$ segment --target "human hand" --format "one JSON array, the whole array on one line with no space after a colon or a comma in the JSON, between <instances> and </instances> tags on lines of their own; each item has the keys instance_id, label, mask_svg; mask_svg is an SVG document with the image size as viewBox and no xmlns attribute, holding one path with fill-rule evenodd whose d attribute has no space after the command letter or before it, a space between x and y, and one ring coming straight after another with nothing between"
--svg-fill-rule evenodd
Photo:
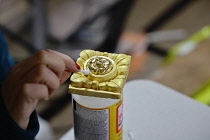
<instances>
[{"instance_id":1,"label":"human hand","mask_svg":"<svg viewBox=\"0 0 210 140\"><path fill-rule=\"evenodd\" d=\"M2 96L5 105L11 117L22 129L26 129L28 125L30 116L36 107L37 103L38 103L39 99L48 100L55 90L64 82L68 79L72 72L78 72L79 68L77 64L68 56L58 52L51 50L41 50L34 55L30 57L24 61L12 67L7 76L3 84L2 91Z\"/></svg>"}]
</instances>

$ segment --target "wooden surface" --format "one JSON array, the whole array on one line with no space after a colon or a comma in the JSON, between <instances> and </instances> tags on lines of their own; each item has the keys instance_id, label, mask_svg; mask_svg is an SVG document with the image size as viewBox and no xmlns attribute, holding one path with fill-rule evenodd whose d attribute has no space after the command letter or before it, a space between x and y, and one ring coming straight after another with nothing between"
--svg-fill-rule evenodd
<instances>
[{"instance_id":1,"label":"wooden surface","mask_svg":"<svg viewBox=\"0 0 210 140\"><path fill-rule=\"evenodd\" d=\"M197 90L202 87L202 85L206 83L210 78L210 39L208 40L202 41L194 51L187 55L178 58L170 64L169 65L162 68L157 73L153 75L151 79L165 85L182 93L189 95L193 93Z\"/></svg>"}]
</instances>

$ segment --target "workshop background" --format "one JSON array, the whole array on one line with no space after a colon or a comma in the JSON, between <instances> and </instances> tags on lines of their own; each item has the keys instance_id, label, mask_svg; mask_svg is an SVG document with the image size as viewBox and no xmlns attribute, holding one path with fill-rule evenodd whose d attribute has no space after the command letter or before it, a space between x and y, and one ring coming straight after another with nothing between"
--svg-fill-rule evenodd
<instances>
[{"instance_id":1,"label":"workshop background","mask_svg":"<svg viewBox=\"0 0 210 140\"><path fill-rule=\"evenodd\" d=\"M65 53L75 59L77 58L80 51L84 49L90 49L128 54L132 56L132 62L128 80L141 79L148 79L156 81L195 99L207 105L210 104L210 18L210 0L108 0L104 1L92 0L16 0L0 0L0 28L6 36L11 54L17 63L30 56L40 49L50 48ZM50 100L46 102L40 101L37 107L37 111L42 118L49 122L52 128L54 138L58 139L68 131L73 126L72 121L71 96L68 92L68 88L69 80L61 86Z\"/></svg>"}]
</instances>

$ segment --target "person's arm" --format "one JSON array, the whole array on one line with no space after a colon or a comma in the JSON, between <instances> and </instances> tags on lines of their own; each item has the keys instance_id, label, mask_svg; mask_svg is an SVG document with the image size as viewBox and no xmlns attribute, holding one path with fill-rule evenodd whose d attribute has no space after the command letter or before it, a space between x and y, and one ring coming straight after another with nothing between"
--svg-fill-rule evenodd
<instances>
[{"instance_id":1,"label":"person's arm","mask_svg":"<svg viewBox=\"0 0 210 140\"><path fill-rule=\"evenodd\" d=\"M2 85L0 107L0 139L23 139L32 140L36 135L38 131L39 127L35 110L37 104L40 99L47 100L51 97L53 93L62 83L68 79L72 72L78 72L79 70L77 66L73 60L68 56L58 52L51 50L41 50L34 55L30 57L22 62L17 64L11 68L4 81Z\"/></svg>"},{"instance_id":2,"label":"person's arm","mask_svg":"<svg viewBox=\"0 0 210 140\"><path fill-rule=\"evenodd\" d=\"M8 49L7 43L0 29L0 85L1 85L5 78L9 70L15 63L11 56L10 55Z\"/></svg>"},{"instance_id":3,"label":"person's arm","mask_svg":"<svg viewBox=\"0 0 210 140\"><path fill-rule=\"evenodd\" d=\"M0 140L12 139L19 140L27 139L27 140L31 139L32 140L38 132L39 130L39 125L37 117L36 111L33 112L30 117L30 121L27 130L22 130L24 129L20 128L18 124L14 121L12 119L8 113L7 109L6 109L3 101L1 95L1 86L9 70L15 63L8 51L8 49L7 44L1 31L0 32Z\"/></svg>"},{"instance_id":4,"label":"person's arm","mask_svg":"<svg viewBox=\"0 0 210 140\"><path fill-rule=\"evenodd\" d=\"M8 113L3 102L2 98L0 96L0 140L14 140L12 139L19 140L33 140L37 134L39 130L39 125L37 116L36 111L33 112L30 117L30 121L26 130L24 130L14 121L12 119Z\"/></svg>"}]
</instances>

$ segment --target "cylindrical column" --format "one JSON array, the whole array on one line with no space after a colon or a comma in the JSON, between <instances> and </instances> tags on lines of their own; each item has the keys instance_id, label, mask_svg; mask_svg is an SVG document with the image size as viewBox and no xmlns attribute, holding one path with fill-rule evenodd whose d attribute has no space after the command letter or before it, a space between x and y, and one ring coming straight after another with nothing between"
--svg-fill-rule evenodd
<instances>
[{"instance_id":1,"label":"cylindrical column","mask_svg":"<svg viewBox=\"0 0 210 140\"><path fill-rule=\"evenodd\" d=\"M123 116L123 102L122 98L120 99L114 99L102 98L76 95L72 94L73 100L73 104L74 124L75 140L122 140Z\"/></svg>"}]
</instances>

